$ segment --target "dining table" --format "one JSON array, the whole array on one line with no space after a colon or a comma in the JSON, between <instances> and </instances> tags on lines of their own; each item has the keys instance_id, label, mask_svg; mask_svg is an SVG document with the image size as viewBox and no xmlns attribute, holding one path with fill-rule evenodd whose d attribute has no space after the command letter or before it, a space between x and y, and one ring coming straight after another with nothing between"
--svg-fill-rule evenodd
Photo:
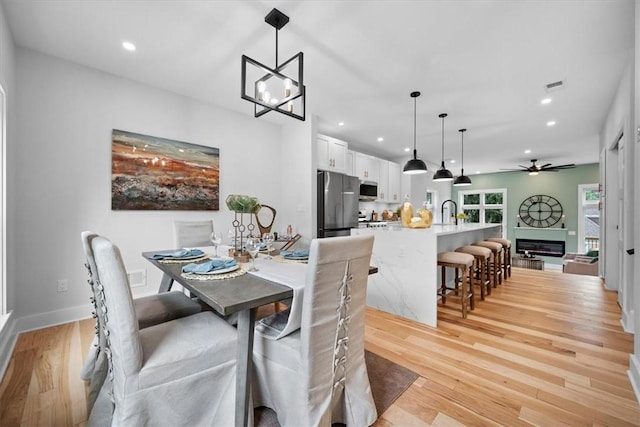
<instances>
[{"instance_id":1,"label":"dining table","mask_svg":"<svg viewBox=\"0 0 640 427\"><path fill-rule=\"evenodd\" d=\"M261 252L254 261L258 271L251 271L254 262L240 263L237 271L224 275L196 275L183 273L183 267L191 263L205 262L214 258L214 253L226 254L232 248L221 244L216 252L213 247L200 247L204 255L199 258L186 260L154 259L154 255L177 252L177 249L143 252L142 256L163 272L159 292L166 292L170 291L174 281L222 316L237 315L238 347L237 345L235 426L246 427L249 420L250 387L252 378L252 363L254 327L259 329L267 339L279 339L299 329L302 317L302 306L308 261L304 259L287 259L280 256L278 249L268 253ZM280 301L287 301L286 316L270 316L278 321L267 322L268 318L256 323L256 315L258 307ZM377 267L370 266L369 275L378 272Z\"/></svg>"},{"instance_id":2,"label":"dining table","mask_svg":"<svg viewBox=\"0 0 640 427\"><path fill-rule=\"evenodd\" d=\"M237 348L236 395L235 425L246 427L249 420L250 387L252 375L252 361L254 330L257 308L264 305L289 299L290 319L281 331L272 337L275 339L299 329L306 270L306 263L302 260L298 262L275 261L275 257L270 258L265 254L260 254L255 261L258 271L247 271L251 268L252 262L240 264L240 275L220 278L213 276L196 277L182 272L182 267L191 262L202 262L204 258L193 260L166 260L154 259L154 255L161 253L170 253L178 249L143 252L142 256L163 272L159 293L169 291L175 281L219 314L226 317L237 313L238 344ZM214 256L214 247L202 247L201 249L209 259ZM218 249L218 253L227 253L229 247L220 245Z\"/></svg>"}]
</instances>

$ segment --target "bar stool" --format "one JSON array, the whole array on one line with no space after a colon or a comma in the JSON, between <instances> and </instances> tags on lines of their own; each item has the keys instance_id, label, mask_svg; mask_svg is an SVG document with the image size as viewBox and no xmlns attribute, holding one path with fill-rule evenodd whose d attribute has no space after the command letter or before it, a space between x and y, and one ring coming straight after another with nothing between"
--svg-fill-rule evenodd
<instances>
[{"instance_id":1,"label":"bar stool","mask_svg":"<svg viewBox=\"0 0 640 427\"><path fill-rule=\"evenodd\" d=\"M505 280L509 277L511 277L511 241L506 239L502 238L493 237L486 240L490 241L495 242L502 244L504 253L503 254L503 276Z\"/></svg>"},{"instance_id":2,"label":"bar stool","mask_svg":"<svg viewBox=\"0 0 640 427\"><path fill-rule=\"evenodd\" d=\"M503 247L501 243L486 241L478 241L471 246L475 246L486 247L492 251L492 262L490 263L491 269L493 288L497 287L497 285L502 283L502 274L501 259L503 251Z\"/></svg>"},{"instance_id":3,"label":"bar stool","mask_svg":"<svg viewBox=\"0 0 640 427\"><path fill-rule=\"evenodd\" d=\"M469 254L457 252L442 252L437 254L438 264L441 268L441 287L437 294L442 298L442 303L445 304L447 291L452 290L458 295L458 283L462 284L460 291L462 295L460 297L461 301L462 315L463 319L467 317L467 306L469 305L472 311L475 307L475 303L474 299L473 286L467 286L471 279L470 274L475 258ZM448 288L446 285L446 267L455 268L454 288ZM463 273L458 277L459 270Z\"/></svg>"},{"instance_id":4,"label":"bar stool","mask_svg":"<svg viewBox=\"0 0 640 427\"><path fill-rule=\"evenodd\" d=\"M489 248L478 246L464 246L456 249L456 252L466 253L474 256L474 260L473 273L472 277L476 279L474 283L480 286L481 294L481 300L485 300L485 293L490 296L491 292L491 280L489 263L491 258L492 253Z\"/></svg>"}]
</instances>

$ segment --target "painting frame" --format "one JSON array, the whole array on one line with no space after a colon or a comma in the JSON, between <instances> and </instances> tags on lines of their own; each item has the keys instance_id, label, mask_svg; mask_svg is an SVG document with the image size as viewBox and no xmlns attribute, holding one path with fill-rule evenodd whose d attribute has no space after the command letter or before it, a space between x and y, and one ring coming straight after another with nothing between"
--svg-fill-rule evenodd
<instances>
[{"instance_id":1,"label":"painting frame","mask_svg":"<svg viewBox=\"0 0 640 427\"><path fill-rule=\"evenodd\" d=\"M218 148L120 130L112 129L111 192L112 210L219 210L220 178L220 152Z\"/></svg>"}]
</instances>

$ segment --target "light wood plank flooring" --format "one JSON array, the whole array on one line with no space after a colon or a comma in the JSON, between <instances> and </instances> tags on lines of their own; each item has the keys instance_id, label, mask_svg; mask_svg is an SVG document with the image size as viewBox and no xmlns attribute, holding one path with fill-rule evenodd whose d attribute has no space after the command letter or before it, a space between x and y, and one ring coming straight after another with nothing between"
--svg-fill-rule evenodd
<instances>
[{"instance_id":1,"label":"light wood plank flooring","mask_svg":"<svg viewBox=\"0 0 640 427\"><path fill-rule=\"evenodd\" d=\"M483 301L477 301L475 310L462 320L456 298L447 298L447 306L439 306L438 329L430 328L371 309L367 310L366 348L419 373L420 377L377 421L376 426L511 426L528 425L551 426L640 426L640 409L627 378L628 359L633 347L633 337L623 332L620 325L620 312L614 292L605 291L598 278L513 268L513 276ZM93 333L93 320L88 319L20 335L12 360L0 387L0 426L86 425L85 385L79 378L79 370Z\"/></svg>"}]
</instances>

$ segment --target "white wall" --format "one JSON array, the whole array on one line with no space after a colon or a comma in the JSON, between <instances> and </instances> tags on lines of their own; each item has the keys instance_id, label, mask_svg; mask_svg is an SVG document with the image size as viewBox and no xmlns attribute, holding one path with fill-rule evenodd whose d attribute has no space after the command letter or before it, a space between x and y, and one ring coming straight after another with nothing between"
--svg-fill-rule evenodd
<instances>
[{"instance_id":1,"label":"white wall","mask_svg":"<svg viewBox=\"0 0 640 427\"><path fill-rule=\"evenodd\" d=\"M634 323L634 329L636 333L634 340L634 352L630 357L630 366L629 375L636 394L636 398L640 401L640 289L640 223L638 223L640 216L640 196L635 193L634 208L635 231L634 242L635 254L632 259L635 267L634 274L634 292L633 305L635 314L633 319ZM634 90L635 96L635 100L633 106L634 123L633 128L635 131L629 139L629 144L635 146L635 153L634 166L635 176L634 181L636 184L640 182L640 41L640 1L636 0L635 7L635 64L633 80L635 84Z\"/></svg>"},{"instance_id":2,"label":"white wall","mask_svg":"<svg viewBox=\"0 0 640 427\"><path fill-rule=\"evenodd\" d=\"M621 272L616 255L619 243L615 240L618 229L622 232L624 250L634 247L638 247L637 229L640 225L636 223L638 218L637 211L638 203L635 186L639 165L637 149L636 118L638 83L636 64L637 59L637 45L629 54L629 62L622 77L600 135L600 149L605 151L605 176L606 242L606 251L604 255L607 266L605 273L605 280L607 287L618 290L622 314L621 322L626 331L637 334L640 314L640 291L636 274L638 259L623 253L624 265ZM617 216L618 193L617 188L617 176L618 172L617 155L612 149L621 133L624 133L624 186L623 203L624 221L620 223ZM630 355L630 368L629 375L637 397L640 401L640 339L634 338L634 354ZM639 2L637 0L635 22L637 41L639 20L638 15Z\"/></svg>"},{"instance_id":3,"label":"white wall","mask_svg":"<svg viewBox=\"0 0 640 427\"><path fill-rule=\"evenodd\" d=\"M13 39L6 21L2 3L0 1L0 83L4 90L6 101L6 143L4 155L5 166L13 164L15 140L15 94L16 90L15 75L15 49ZM15 316L8 315L4 316L0 312L0 378L9 361L10 353L14 341L13 330ZM11 287L7 287L4 297L8 311L15 303L15 292ZM6 203L4 214L5 219L15 217L11 202L11 195L5 193ZM14 257L11 251L11 244L14 240L12 235L7 236L6 259L8 265ZM9 172L5 168L4 183L7 189L12 181ZM9 283L5 269L5 283Z\"/></svg>"},{"instance_id":4,"label":"white wall","mask_svg":"<svg viewBox=\"0 0 640 427\"><path fill-rule=\"evenodd\" d=\"M9 267L11 288L16 296L13 308L22 321L20 329L43 326L55 318L65 322L72 313L83 313L89 294L80 243L80 232L89 229L107 236L120 246L128 270L146 269L148 286L133 289L136 295L156 292L160 279L160 272L141 258L142 251L173 247L173 219L214 219L217 228L227 232L233 217L224 202L226 196L233 193L254 195L285 214L282 204L280 175L265 170L265 164L277 171L283 159L280 127L248 115L242 115L28 50L18 49L17 62L18 82L17 143L13 144L15 155L10 167L13 180L10 196L18 215L12 218L8 228L13 245L10 251L14 257ZM221 177L220 210L216 212L142 211L111 211L111 132L113 128L220 148ZM69 292L56 293L56 279L69 279Z\"/></svg>"}]
</instances>

